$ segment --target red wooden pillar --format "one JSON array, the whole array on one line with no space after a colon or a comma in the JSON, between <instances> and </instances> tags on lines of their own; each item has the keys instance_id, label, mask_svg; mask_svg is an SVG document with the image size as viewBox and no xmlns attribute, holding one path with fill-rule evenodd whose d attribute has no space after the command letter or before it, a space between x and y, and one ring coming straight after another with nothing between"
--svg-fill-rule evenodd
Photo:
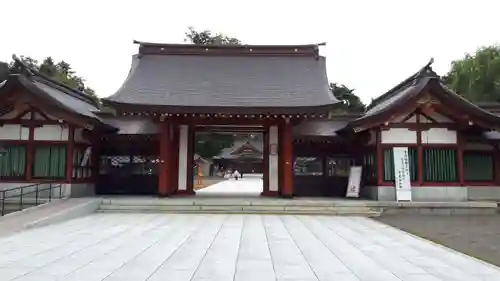
<instances>
[{"instance_id":1,"label":"red wooden pillar","mask_svg":"<svg viewBox=\"0 0 500 281\"><path fill-rule=\"evenodd\" d=\"M283 155L283 184L282 195L285 197L293 197L293 145L292 126L288 120L283 127L282 134L283 132L283 151L282 149Z\"/></svg>"},{"instance_id":2,"label":"red wooden pillar","mask_svg":"<svg viewBox=\"0 0 500 281\"><path fill-rule=\"evenodd\" d=\"M189 125L188 130L188 137L187 158L187 184L186 188L188 196L189 195L193 195L195 194L194 187L194 157L195 135L195 128L193 125Z\"/></svg>"},{"instance_id":3,"label":"red wooden pillar","mask_svg":"<svg viewBox=\"0 0 500 281\"><path fill-rule=\"evenodd\" d=\"M99 134L93 134L91 140L91 155L90 159L91 167L91 179L94 184L97 184L98 177L99 177L100 170L101 142L101 138Z\"/></svg>"},{"instance_id":4,"label":"red wooden pillar","mask_svg":"<svg viewBox=\"0 0 500 281\"><path fill-rule=\"evenodd\" d=\"M377 186L381 186L383 182L383 163L384 165L383 156L383 152L381 144L381 130L379 127L376 131L376 151L377 171Z\"/></svg>"},{"instance_id":5,"label":"red wooden pillar","mask_svg":"<svg viewBox=\"0 0 500 281\"><path fill-rule=\"evenodd\" d=\"M464 186L465 184L464 172L463 159L463 153L465 144L460 133L461 132L457 132L457 152L458 178L460 186Z\"/></svg>"},{"instance_id":6,"label":"red wooden pillar","mask_svg":"<svg viewBox=\"0 0 500 281\"><path fill-rule=\"evenodd\" d=\"M69 124L68 133L68 137L66 161L66 181L70 184L73 176L73 165L74 145L74 134L75 130L74 126L70 125Z\"/></svg>"},{"instance_id":7,"label":"red wooden pillar","mask_svg":"<svg viewBox=\"0 0 500 281\"><path fill-rule=\"evenodd\" d=\"M159 136L160 134L159 148L160 160L159 160L158 183L158 192L159 196L168 196L170 192L169 187L169 178L170 168L169 170L170 154L171 154L170 147L171 142L170 139L170 123L168 120L164 120L164 121L160 123L160 129Z\"/></svg>"},{"instance_id":8,"label":"red wooden pillar","mask_svg":"<svg viewBox=\"0 0 500 281\"><path fill-rule=\"evenodd\" d=\"M179 128L178 124L173 123L175 124L171 124L172 128L172 134L173 132L171 147L171 160L172 158L171 164L172 162L171 169L171 174L170 172L172 185L171 186L171 194L174 194L178 192L178 185L179 163Z\"/></svg>"},{"instance_id":9,"label":"red wooden pillar","mask_svg":"<svg viewBox=\"0 0 500 281\"><path fill-rule=\"evenodd\" d=\"M27 181L31 181L33 172L32 170L33 166L34 156L35 151L34 144L35 124L31 124L27 126L29 130L28 143L27 142L26 155L26 172L25 176ZM33 110L31 110L30 117L31 120L35 120L35 114ZM23 128L26 125L22 125Z\"/></svg>"},{"instance_id":10,"label":"red wooden pillar","mask_svg":"<svg viewBox=\"0 0 500 281\"><path fill-rule=\"evenodd\" d=\"M416 117L417 131L416 130L417 138L417 181L419 186L422 186L424 181L423 174L423 157L422 136L422 128L420 124L421 124L421 114L416 113Z\"/></svg>"}]
</instances>

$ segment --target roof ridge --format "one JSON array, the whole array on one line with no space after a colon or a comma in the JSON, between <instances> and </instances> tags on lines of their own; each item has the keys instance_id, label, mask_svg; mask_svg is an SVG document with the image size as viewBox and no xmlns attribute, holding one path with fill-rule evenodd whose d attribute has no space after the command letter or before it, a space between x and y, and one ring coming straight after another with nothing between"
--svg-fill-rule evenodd
<instances>
[{"instance_id":1,"label":"roof ridge","mask_svg":"<svg viewBox=\"0 0 500 281\"><path fill-rule=\"evenodd\" d=\"M366 108L366 112L372 108L376 105L385 100L391 97L400 90L406 86L415 85L421 78L426 77L432 76L439 77L436 72L432 69L432 65L434 62L434 58L431 58L427 64L421 68L415 73L410 76L395 86L385 93L374 99L372 101Z\"/></svg>"},{"instance_id":2,"label":"roof ridge","mask_svg":"<svg viewBox=\"0 0 500 281\"><path fill-rule=\"evenodd\" d=\"M208 44L204 45L200 44L172 43L160 43L146 42L134 40L133 44L139 44L139 50L138 54L143 55L203 55L236 56L261 56L263 55L268 56L272 55L287 56L309 56L318 59L319 57L319 47L326 45L326 43L285 45L260 45L238 44Z\"/></svg>"},{"instance_id":3,"label":"roof ridge","mask_svg":"<svg viewBox=\"0 0 500 281\"><path fill-rule=\"evenodd\" d=\"M282 48L305 47L313 47L324 46L328 43L325 42L309 44L210 44L202 45L204 44L182 43L174 43L152 42L148 42L144 41L134 40L133 44L148 46L169 47L177 47L200 48L204 49L207 48L228 48L226 49L235 48L239 49L248 48L257 48L261 47L264 48Z\"/></svg>"},{"instance_id":4,"label":"roof ridge","mask_svg":"<svg viewBox=\"0 0 500 281\"><path fill-rule=\"evenodd\" d=\"M38 81L62 91L67 94L93 105L97 105L95 101L92 96L58 81L44 74L39 71L28 66L21 60L15 55L11 56L15 62L21 67L21 72L25 71L28 77L37 77L36 81Z\"/></svg>"}]
</instances>

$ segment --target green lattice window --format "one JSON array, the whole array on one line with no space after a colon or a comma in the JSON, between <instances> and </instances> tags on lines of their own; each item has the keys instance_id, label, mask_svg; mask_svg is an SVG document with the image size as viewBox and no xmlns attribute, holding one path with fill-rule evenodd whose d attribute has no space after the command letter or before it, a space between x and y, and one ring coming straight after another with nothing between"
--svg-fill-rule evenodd
<instances>
[{"instance_id":1,"label":"green lattice window","mask_svg":"<svg viewBox=\"0 0 500 281\"><path fill-rule=\"evenodd\" d=\"M464 151L463 156L464 178L465 181L490 181L494 180L494 160L493 155L482 152Z\"/></svg>"},{"instance_id":2,"label":"green lattice window","mask_svg":"<svg viewBox=\"0 0 500 281\"><path fill-rule=\"evenodd\" d=\"M393 148L387 148L383 150L383 181L395 181L394 168L394 163ZM408 149L410 165L410 177L412 181L417 181L417 149L413 147Z\"/></svg>"},{"instance_id":3,"label":"green lattice window","mask_svg":"<svg viewBox=\"0 0 500 281\"><path fill-rule=\"evenodd\" d=\"M25 145L6 145L2 146L2 150L0 154L0 178L24 178L26 170L26 165L27 153Z\"/></svg>"},{"instance_id":4,"label":"green lattice window","mask_svg":"<svg viewBox=\"0 0 500 281\"><path fill-rule=\"evenodd\" d=\"M365 153L365 154L363 158L363 173L365 178L365 182L370 183L375 182L377 178L377 170L376 153L373 151L372 151Z\"/></svg>"},{"instance_id":5,"label":"green lattice window","mask_svg":"<svg viewBox=\"0 0 500 281\"><path fill-rule=\"evenodd\" d=\"M454 182L458 181L457 162L457 150L453 148L423 148L423 167L424 181L439 182Z\"/></svg>"},{"instance_id":6,"label":"green lattice window","mask_svg":"<svg viewBox=\"0 0 500 281\"><path fill-rule=\"evenodd\" d=\"M33 177L38 178L64 178L66 171L66 146L58 145L41 145L35 147L33 163Z\"/></svg>"}]
</instances>

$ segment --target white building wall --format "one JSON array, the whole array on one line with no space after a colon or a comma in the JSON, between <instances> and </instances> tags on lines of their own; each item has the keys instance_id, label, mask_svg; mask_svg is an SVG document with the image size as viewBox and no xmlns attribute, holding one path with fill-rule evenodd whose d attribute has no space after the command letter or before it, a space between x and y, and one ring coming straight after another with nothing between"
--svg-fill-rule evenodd
<instances>
[{"instance_id":1,"label":"white building wall","mask_svg":"<svg viewBox=\"0 0 500 281\"><path fill-rule=\"evenodd\" d=\"M66 141L68 140L69 130L66 126L60 125L44 125L40 127L36 127L34 130L34 139L35 141L39 140L48 141Z\"/></svg>"},{"instance_id":2,"label":"white building wall","mask_svg":"<svg viewBox=\"0 0 500 281\"><path fill-rule=\"evenodd\" d=\"M404 128L392 128L388 130L382 130L381 135L381 142L384 144L416 144L417 142L417 135L416 131L414 131Z\"/></svg>"},{"instance_id":3,"label":"white building wall","mask_svg":"<svg viewBox=\"0 0 500 281\"><path fill-rule=\"evenodd\" d=\"M278 185L278 174L279 176L278 163L279 163L278 159L278 126L270 126L269 129L269 146L270 144L269 155L269 191L277 192L279 190ZM275 151L273 153L273 146Z\"/></svg>"},{"instance_id":4,"label":"white building wall","mask_svg":"<svg viewBox=\"0 0 500 281\"><path fill-rule=\"evenodd\" d=\"M21 126L21 125L10 124L6 124L2 126L0 126L0 140L28 140L29 138L29 128Z\"/></svg>"},{"instance_id":5,"label":"white building wall","mask_svg":"<svg viewBox=\"0 0 500 281\"><path fill-rule=\"evenodd\" d=\"M179 161L178 184L178 191L186 191L187 189L188 163L189 165L188 156L189 132L189 125L179 125Z\"/></svg>"},{"instance_id":6,"label":"white building wall","mask_svg":"<svg viewBox=\"0 0 500 281\"><path fill-rule=\"evenodd\" d=\"M456 131L450 130L446 128L431 128L428 130L424 131L423 130L421 134L422 138L422 143L425 144L456 144L457 142L457 135Z\"/></svg>"}]
</instances>

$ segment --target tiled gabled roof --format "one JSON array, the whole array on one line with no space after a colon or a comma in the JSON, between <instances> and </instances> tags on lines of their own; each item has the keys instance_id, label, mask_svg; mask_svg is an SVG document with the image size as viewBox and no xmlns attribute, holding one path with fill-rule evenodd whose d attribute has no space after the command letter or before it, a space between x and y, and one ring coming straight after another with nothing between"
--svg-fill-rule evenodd
<instances>
[{"instance_id":1,"label":"tiled gabled roof","mask_svg":"<svg viewBox=\"0 0 500 281\"><path fill-rule=\"evenodd\" d=\"M325 59L313 52L294 56L293 51L285 53L277 52L286 46L274 49L270 46L233 46L229 47L213 46L178 45L167 44L160 48L153 44L156 52L144 52L133 56L131 69L127 78L119 90L111 96L104 99L105 103L116 105L145 105L151 108L161 107L175 113L185 113L210 111L242 113L246 110L253 113L275 113L327 111L331 105L339 102L329 91ZM272 53L259 53L259 48L271 48ZM189 48L189 53L179 53L178 49ZM203 53L190 53L193 49L199 52L202 47ZM142 43L141 48L151 47ZM289 46L291 50L300 46ZM239 51L235 55L229 51ZM177 53L171 50L177 47Z\"/></svg>"},{"instance_id":2,"label":"tiled gabled roof","mask_svg":"<svg viewBox=\"0 0 500 281\"><path fill-rule=\"evenodd\" d=\"M417 100L424 94L429 93L443 104L456 110L493 128L500 127L500 117L470 102L447 87L441 80L439 76L432 70L431 65L433 61L431 58L431 61L416 73L411 76L386 93L374 100L368 107L363 116L349 123L348 127L357 130L363 130L370 126L382 124L393 116L405 109L408 106L417 106Z\"/></svg>"},{"instance_id":3,"label":"tiled gabled roof","mask_svg":"<svg viewBox=\"0 0 500 281\"><path fill-rule=\"evenodd\" d=\"M0 83L0 95L7 94L13 89L20 87L26 89L27 93L31 94L34 99L50 106L51 110L61 111L78 116L87 123L100 125L107 129L114 130L112 126L102 123L103 120L95 113L99 112L97 101L90 96L82 92L62 84L34 70L30 69L19 60L15 58L21 69L18 73L8 75L6 80Z\"/></svg>"}]
</instances>

